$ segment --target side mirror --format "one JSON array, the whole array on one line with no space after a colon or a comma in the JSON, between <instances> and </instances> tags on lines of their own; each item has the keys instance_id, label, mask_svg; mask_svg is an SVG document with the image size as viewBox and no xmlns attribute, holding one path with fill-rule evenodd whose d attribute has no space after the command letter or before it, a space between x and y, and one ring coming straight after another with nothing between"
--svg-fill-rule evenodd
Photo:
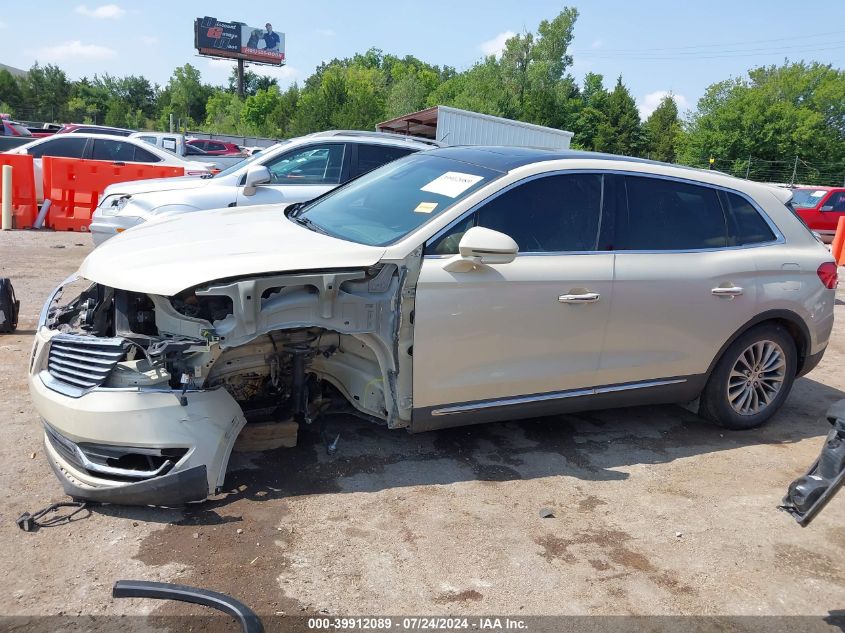
<instances>
[{"instance_id":1,"label":"side mirror","mask_svg":"<svg viewBox=\"0 0 845 633\"><path fill-rule=\"evenodd\" d=\"M822 207L821 207L820 211L824 212L828 212L833 211L834 207L831 205L826 205Z\"/></svg>"},{"instance_id":2,"label":"side mirror","mask_svg":"<svg viewBox=\"0 0 845 633\"><path fill-rule=\"evenodd\" d=\"M245 178L243 193L246 196L253 196L256 192L256 187L259 185L271 183L271 176L267 167L260 165L255 166L251 166L247 171Z\"/></svg>"},{"instance_id":3,"label":"side mirror","mask_svg":"<svg viewBox=\"0 0 845 633\"><path fill-rule=\"evenodd\" d=\"M480 265L505 264L512 262L518 253L518 245L510 236L497 231L481 227L473 227L466 231L459 243L459 254L449 260L443 268L450 272L467 272Z\"/></svg>"}]
</instances>

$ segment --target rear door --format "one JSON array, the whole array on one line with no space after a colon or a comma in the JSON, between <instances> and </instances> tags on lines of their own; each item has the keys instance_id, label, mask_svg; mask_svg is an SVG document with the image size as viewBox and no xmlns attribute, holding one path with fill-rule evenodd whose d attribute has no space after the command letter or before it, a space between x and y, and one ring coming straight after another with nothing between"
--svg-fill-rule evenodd
<instances>
[{"instance_id":1,"label":"rear door","mask_svg":"<svg viewBox=\"0 0 845 633\"><path fill-rule=\"evenodd\" d=\"M618 181L628 205L620 205L613 224L613 247L616 253L612 309L603 353L597 374L598 384L622 384L664 379L690 380L704 374L724 343L757 313L756 270L753 252L734 237L719 190L680 180L638 175L620 177Z\"/></svg>"},{"instance_id":2,"label":"rear door","mask_svg":"<svg viewBox=\"0 0 845 633\"><path fill-rule=\"evenodd\" d=\"M294 203L310 200L328 191L349 178L349 149L346 143L316 143L296 147L263 163L269 170L271 177L271 183L257 187L253 195L244 195L244 186L239 186L237 197L237 206L277 203Z\"/></svg>"}]
</instances>

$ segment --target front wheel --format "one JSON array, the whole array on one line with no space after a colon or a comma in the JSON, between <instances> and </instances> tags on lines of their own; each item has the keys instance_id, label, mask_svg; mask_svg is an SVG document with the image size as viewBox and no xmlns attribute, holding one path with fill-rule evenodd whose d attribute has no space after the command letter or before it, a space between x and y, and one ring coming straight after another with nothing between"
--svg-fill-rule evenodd
<instances>
[{"instance_id":1,"label":"front wheel","mask_svg":"<svg viewBox=\"0 0 845 633\"><path fill-rule=\"evenodd\" d=\"M783 327L773 324L763 324L746 332L730 345L718 362L701 396L700 415L726 428L733 429L750 429L760 426L779 410L791 390L797 372L797 350L793 339Z\"/></svg>"}]
</instances>

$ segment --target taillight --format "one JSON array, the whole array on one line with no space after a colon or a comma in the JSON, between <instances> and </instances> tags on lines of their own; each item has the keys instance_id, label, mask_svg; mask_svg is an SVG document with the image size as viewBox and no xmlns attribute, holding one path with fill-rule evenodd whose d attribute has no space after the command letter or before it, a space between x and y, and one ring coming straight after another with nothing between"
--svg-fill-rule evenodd
<instances>
[{"instance_id":1,"label":"taillight","mask_svg":"<svg viewBox=\"0 0 845 633\"><path fill-rule=\"evenodd\" d=\"M835 289L838 284L838 270L837 265L833 262L823 262L817 270L818 277L826 288L831 289Z\"/></svg>"}]
</instances>

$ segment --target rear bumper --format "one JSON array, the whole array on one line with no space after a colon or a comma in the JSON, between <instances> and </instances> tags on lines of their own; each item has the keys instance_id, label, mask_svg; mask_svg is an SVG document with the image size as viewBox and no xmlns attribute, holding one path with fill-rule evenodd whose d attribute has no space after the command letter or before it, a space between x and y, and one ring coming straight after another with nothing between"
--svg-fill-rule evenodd
<instances>
[{"instance_id":1,"label":"rear bumper","mask_svg":"<svg viewBox=\"0 0 845 633\"><path fill-rule=\"evenodd\" d=\"M804 376L814 369L819 364L823 357L826 350L826 348L817 353L806 356L799 372L797 376Z\"/></svg>"}]
</instances>

